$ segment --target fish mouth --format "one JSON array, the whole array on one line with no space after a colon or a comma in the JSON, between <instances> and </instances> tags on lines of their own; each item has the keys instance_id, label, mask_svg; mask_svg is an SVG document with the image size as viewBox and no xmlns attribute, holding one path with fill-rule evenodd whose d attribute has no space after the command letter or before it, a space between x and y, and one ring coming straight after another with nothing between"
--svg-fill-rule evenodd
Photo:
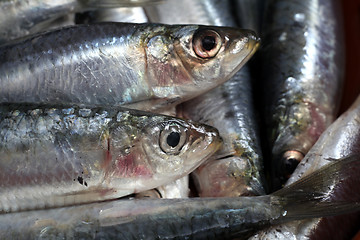
<instances>
[{"instance_id":1,"label":"fish mouth","mask_svg":"<svg viewBox=\"0 0 360 240\"><path fill-rule=\"evenodd\" d=\"M194 155L199 154L203 159L203 161L199 162L199 165L209 158L210 157L222 147L223 141L217 129L213 127L206 125L201 126L203 127L198 127L194 126L194 131L190 134L194 137L190 140L190 145L192 146L193 150L191 154L194 156Z\"/></svg>"},{"instance_id":2,"label":"fish mouth","mask_svg":"<svg viewBox=\"0 0 360 240\"><path fill-rule=\"evenodd\" d=\"M237 72L246 64L259 48L260 47L261 39L258 37L256 35L253 31L249 30L246 36L239 38L238 37L238 41L234 41L231 45L235 45L240 43L244 41L244 38L248 39L245 41L247 41L242 48L242 50L236 53L232 53L234 54L234 58L240 59L239 63L230 74L231 77ZM236 49L237 47L232 46L231 49ZM231 51L229 52L233 51L235 50L229 50Z\"/></svg>"},{"instance_id":3,"label":"fish mouth","mask_svg":"<svg viewBox=\"0 0 360 240\"><path fill-rule=\"evenodd\" d=\"M243 60L242 63L245 64L255 53L259 48L260 47L261 39L255 35L249 33L248 38L249 39L245 47L250 50Z\"/></svg>"}]
</instances>

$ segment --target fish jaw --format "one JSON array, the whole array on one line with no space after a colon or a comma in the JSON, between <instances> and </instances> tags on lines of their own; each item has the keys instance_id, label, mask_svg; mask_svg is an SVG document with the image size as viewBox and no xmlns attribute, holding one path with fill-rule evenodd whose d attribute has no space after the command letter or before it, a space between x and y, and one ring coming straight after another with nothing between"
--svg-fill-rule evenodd
<instances>
[{"instance_id":1,"label":"fish jaw","mask_svg":"<svg viewBox=\"0 0 360 240\"><path fill-rule=\"evenodd\" d=\"M189 120L187 127L188 130L186 134L187 138L186 142L178 153L171 154L167 154L162 151L155 151L152 149L158 149L158 143L154 142L150 137L143 145L143 150L146 155L151 156L153 160L149 161L149 164L152 168L159 178L166 179L172 178L172 180L167 182L177 179L188 174L209 158L211 156L222 146L222 140L219 135L218 131L214 128L209 126L193 123ZM158 129L154 129L153 134L157 135ZM186 124L182 120L180 124ZM177 178L173 176L177 174Z\"/></svg>"},{"instance_id":2,"label":"fish jaw","mask_svg":"<svg viewBox=\"0 0 360 240\"><path fill-rule=\"evenodd\" d=\"M235 156L209 161L202 165L192 173L195 183L200 191L199 194L200 197L234 197L245 196L264 195L265 192L259 179L253 171L251 163L247 158Z\"/></svg>"},{"instance_id":3,"label":"fish jaw","mask_svg":"<svg viewBox=\"0 0 360 240\"><path fill-rule=\"evenodd\" d=\"M174 100L180 96L184 96L182 101L190 99L210 90L231 78L251 57L257 49L260 41L252 31L233 28L223 27L204 26L192 25L188 26L174 25L174 29L172 34L173 44L170 48L166 42L169 40L163 36L156 36L149 40L146 54L147 60L148 79L158 79L160 75L162 80L158 87L153 89L155 98L165 98L169 100L170 95ZM199 34L208 31L214 32L220 37L221 45L217 54L211 57L199 57L195 50L195 42Z\"/></svg>"}]
</instances>

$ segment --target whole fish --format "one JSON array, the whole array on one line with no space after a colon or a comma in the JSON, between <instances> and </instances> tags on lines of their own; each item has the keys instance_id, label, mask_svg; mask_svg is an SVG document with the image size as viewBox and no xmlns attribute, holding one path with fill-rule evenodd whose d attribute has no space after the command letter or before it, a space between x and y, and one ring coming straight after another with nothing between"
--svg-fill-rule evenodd
<instances>
[{"instance_id":1,"label":"whole fish","mask_svg":"<svg viewBox=\"0 0 360 240\"><path fill-rule=\"evenodd\" d=\"M258 44L258 39L252 31L233 28L191 25L134 24L130 23L97 23L99 24L73 26L37 35L22 41L0 48L0 102L29 102L60 103L64 102L109 105L121 105L142 110L154 110L171 106L205 92L211 89L230 78L252 55L256 51Z\"/></svg>"},{"instance_id":2,"label":"whole fish","mask_svg":"<svg viewBox=\"0 0 360 240\"><path fill-rule=\"evenodd\" d=\"M4 214L0 214L0 239L142 239L246 239L253 231L275 224L300 219L341 214L360 210L360 199L344 202L328 201L325 193L327 188L337 182L349 177L345 174L353 167L360 169L359 156L352 156L325 167L304 179L271 195L252 197L222 198L157 199L127 200L116 200L100 203L53 209Z\"/></svg>"},{"instance_id":3,"label":"whole fish","mask_svg":"<svg viewBox=\"0 0 360 240\"><path fill-rule=\"evenodd\" d=\"M160 2L160 0L105 0L101 1L89 0L82 1L78 0L63 0L59 1L45 0L0 0L0 44L8 42L14 39L27 36L27 35L35 33L47 28L54 21L70 13L81 12L92 9L103 8L109 8L125 6L137 6Z\"/></svg>"},{"instance_id":4,"label":"whole fish","mask_svg":"<svg viewBox=\"0 0 360 240\"><path fill-rule=\"evenodd\" d=\"M182 104L179 108L179 116L208 124L213 126L219 129L220 134L224 141L223 147L220 151L220 156L210 162L207 162L192 173L200 196L203 197L236 196L247 195L261 195L265 194L261 173L262 169L262 159L253 107L251 81L249 70L244 66L241 70L236 73L231 79L222 85L207 93ZM207 24L222 26L236 26L235 20L230 10L230 1L202 0L189 0L183 1L169 0L163 4L145 8L149 14L150 20L166 23Z\"/></svg>"},{"instance_id":5,"label":"whole fish","mask_svg":"<svg viewBox=\"0 0 360 240\"><path fill-rule=\"evenodd\" d=\"M270 154L272 155L271 171L272 173L273 189L279 188L290 176L297 165L327 127L334 121L339 106L344 75L344 37L340 1L334 0L270 0L266 9L268 15L265 17L264 28L263 46L260 53L262 57L263 91L265 110L264 114L267 124Z\"/></svg>"},{"instance_id":6,"label":"whole fish","mask_svg":"<svg viewBox=\"0 0 360 240\"><path fill-rule=\"evenodd\" d=\"M297 167L292 176L288 180L287 185L296 182L304 176L308 175L316 171L322 167L331 164L338 159L353 154L359 155L360 153L360 95L352 106L327 128ZM360 221L360 213L334 217L319 218L308 220L298 221L270 228L258 233L253 239L349 239L355 234L359 227ZM328 190L328 199L335 201L345 201L349 199L360 198L360 191L358 187L360 185L359 170L357 167L348 172L349 177L352 175L358 177L348 181L344 180Z\"/></svg>"},{"instance_id":7,"label":"whole fish","mask_svg":"<svg viewBox=\"0 0 360 240\"><path fill-rule=\"evenodd\" d=\"M221 140L216 129L211 127L167 116L111 107L59 107L32 105L1 105L0 110L0 212L9 212L63 206L112 199L160 186L188 174L215 152L221 146Z\"/></svg>"}]
</instances>

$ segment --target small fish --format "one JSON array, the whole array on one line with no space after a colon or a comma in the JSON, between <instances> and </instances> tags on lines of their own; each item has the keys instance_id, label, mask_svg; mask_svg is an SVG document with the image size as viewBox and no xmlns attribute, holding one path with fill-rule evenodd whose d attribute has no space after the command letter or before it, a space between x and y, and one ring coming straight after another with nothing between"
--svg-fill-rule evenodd
<instances>
[{"instance_id":1,"label":"small fish","mask_svg":"<svg viewBox=\"0 0 360 240\"><path fill-rule=\"evenodd\" d=\"M290 176L298 164L303 158L322 133L335 119L339 106L344 76L344 38L340 2L336 0L270 0L266 9L267 15L264 22L264 32L262 48L258 55L261 55L262 67L261 71L263 75L262 80L264 102L264 116L266 123L271 158L272 186L273 190L280 188Z\"/></svg>"},{"instance_id":2,"label":"small fish","mask_svg":"<svg viewBox=\"0 0 360 240\"><path fill-rule=\"evenodd\" d=\"M101 0L103 1L87 0L83 1L77 0L59 0L55 1L51 0L0 0L0 45L15 39L23 37L40 31L48 28L48 26L53 24L53 22L71 13L79 12L83 12L90 9L107 8L121 7L128 6L126 7L152 4L162 2L159 0Z\"/></svg>"},{"instance_id":3,"label":"small fish","mask_svg":"<svg viewBox=\"0 0 360 240\"><path fill-rule=\"evenodd\" d=\"M221 145L221 140L216 129L211 127L167 116L117 108L59 106L21 105L12 104L0 106L0 212L10 212L64 206L112 199L154 188L171 182L188 174L215 152Z\"/></svg>"},{"instance_id":4,"label":"small fish","mask_svg":"<svg viewBox=\"0 0 360 240\"><path fill-rule=\"evenodd\" d=\"M13 44L0 47L0 102L62 103L66 102L80 104L120 105L141 110L151 110L164 109L194 97L207 91L227 80L250 58L257 49L259 40L252 31L235 28L191 25L136 24L130 23L100 23L89 25L78 25L44 33Z\"/></svg>"},{"instance_id":5,"label":"small fish","mask_svg":"<svg viewBox=\"0 0 360 240\"><path fill-rule=\"evenodd\" d=\"M248 69L244 65L231 79L220 86L207 93L182 104L178 109L179 116L208 124L217 128L224 142L219 159L215 156L212 161L208 162L192 173L196 185L196 189L201 197L217 197L249 195L265 195L264 184L262 177L262 156L259 144L252 98L251 77ZM151 11L149 16L150 20L166 23L208 24L220 26L236 26L234 17L230 12L230 1L204 0L187 0L183 1L169 0L163 4L146 8L147 12Z\"/></svg>"},{"instance_id":6,"label":"small fish","mask_svg":"<svg viewBox=\"0 0 360 240\"><path fill-rule=\"evenodd\" d=\"M53 209L4 214L0 214L0 239L52 239L56 238L67 239L180 239L247 239L252 232L270 225L301 219L323 216L329 216L360 210L360 198L345 202L328 201L326 193L332 184L350 178L345 174L353 167L360 169L360 156L351 156L330 164L299 181L270 195L252 197L165 199L115 200L99 203Z\"/></svg>"},{"instance_id":7,"label":"small fish","mask_svg":"<svg viewBox=\"0 0 360 240\"><path fill-rule=\"evenodd\" d=\"M321 168L349 155L360 154L360 95L352 106L324 131L318 140L299 164L286 184L288 185L302 179L302 177L310 174ZM360 218L360 213L356 213L347 215L298 221L273 227L257 233L253 239L350 239L359 226ZM349 199L360 199L360 191L358 187L360 185L359 168L354 168L346 174L353 177L351 182L344 179L341 183L337 183L333 186L329 186L327 197L332 201L345 201Z\"/></svg>"}]
</instances>

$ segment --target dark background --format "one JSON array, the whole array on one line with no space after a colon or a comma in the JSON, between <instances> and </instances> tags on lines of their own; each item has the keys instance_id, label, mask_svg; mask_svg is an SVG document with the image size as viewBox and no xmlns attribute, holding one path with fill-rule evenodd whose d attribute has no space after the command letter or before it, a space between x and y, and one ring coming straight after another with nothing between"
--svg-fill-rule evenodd
<instances>
[{"instance_id":1,"label":"dark background","mask_svg":"<svg viewBox=\"0 0 360 240\"><path fill-rule=\"evenodd\" d=\"M346 68L344 90L339 114L347 110L348 107L353 103L356 98L360 93L360 0L343 0L344 26L345 33L346 53Z\"/></svg>"}]
</instances>

